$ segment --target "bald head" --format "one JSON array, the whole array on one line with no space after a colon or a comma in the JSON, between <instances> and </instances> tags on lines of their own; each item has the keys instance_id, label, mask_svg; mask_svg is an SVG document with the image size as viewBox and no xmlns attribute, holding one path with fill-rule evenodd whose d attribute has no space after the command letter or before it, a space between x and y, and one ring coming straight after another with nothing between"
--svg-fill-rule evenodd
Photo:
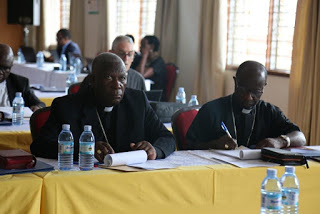
<instances>
[{"instance_id":1,"label":"bald head","mask_svg":"<svg viewBox=\"0 0 320 214\"><path fill-rule=\"evenodd\" d=\"M0 61L5 61L9 63L9 64L13 64L14 59L14 55L12 50L11 47L5 44L1 44L0 42Z\"/></svg>"},{"instance_id":2,"label":"bald head","mask_svg":"<svg viewBox=\"0 0 320 214\"><path fill-rule=\"evenodd\" d=\"M3 82L9 76L11 68L13 64L14 59L14 55L12 50L11 47L5 44L1 44L0 42L0 82Z\"/></svg>"},{"instance_id":3,"label":"bald head","mask_svg":"<svg viewBox=\"0 0 320 214\"><path fill-rule=\"evenodd\" d=\"M238 68L236 74L236 78L238 82L239 83L250 80L252 81L256 81L261 78L265 79L265 82L267 82L267 72L265 68L261 63L254 61L244 61Z\"/></svg>"},{"instance_id":4,"label":"bald head","mask_svg":"<svg viewBox=\"0 0 320 214\"><path fill-rule=\"evenodd\" d=\"M127 74L125 65L121 58L114 54L109 52L107 53L103 53L97 56L94 60L92 66L92 72L91 83L98 103L104 106L113 106L117 104L122 100L126 86L127 80Z\"/></svg>"},{"instance_id":5,"label":"bald head","mask_svg":"<svg viewBox=\"0 0 320 214\"><path fill-rule=\"evenodd\" d=\"M106 52L99 55L93 60L92 67L92 72L93 76L95 76L100 73L103 72L121 72L122 69L125 69L125 66L123 62L120 57L119 57L115 54L108 52Z\"/></svg>"},{"instance_id":6,"label":"bald head","mask_svg":"<svg viewBox=\"0 0 320 214\"><path fill-rule=\"evenodd\" d=\"M237 70L236 75L234 78L235 82L235 97L242 108L249 110L253 108L257 104L261 97L263 93L264 88L267 84L267 72L265 68L262 64L255 61L246 61L239 66Z\"/></svg>"}]
</instances>

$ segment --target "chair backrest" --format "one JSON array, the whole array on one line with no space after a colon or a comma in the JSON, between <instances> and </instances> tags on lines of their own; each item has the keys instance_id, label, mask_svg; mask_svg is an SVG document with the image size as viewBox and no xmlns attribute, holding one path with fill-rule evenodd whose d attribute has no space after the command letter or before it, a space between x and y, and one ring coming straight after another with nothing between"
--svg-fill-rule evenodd
<instances>
[{"instance_id":1,"label":"chair backrest","mask_svg":"<svg viewBox=\"0 0 320 214\"><path fill-rule=\"evenodd\" d=\"M36 55L35 50L31 47L24 46L20 46L22 52L27 63L28 62L36 62Z\"/></svg>"},{"instance_id":2,"label":"chair backrest","mask_svg":"<svg viewBox=\"0 0 320 214\"><path fill-rule=\"evenodd\" d=\"M145 91L145 93L149 101L160 101L161 99L163 90L151 90L149 91Z\"/></svg>"},{"instance_id":3,"label":"chair backrest","mask_svg":"<svg viewBox=\"0 0 320 214\"><path fill-rule=\"evenodd\" d=\"M179 73L179 68L173 63L167 63L166 65L167 77L167 81L165 93L165 100L168 101L170 97L171 92L174 86L176 79L178 71Z\"/></svg>"},{"instance_id":4,"label":"chair backrest","mask_svg":"<svg viewBox=\"0 0 320 214\"><path fill-rule=\"evenodd\" d=\"M183 108L174 113L171 119L172 128L177 144L177 146L178 150L182 150L189 149L191 149L187 147L186 139L186 135L188 131L188 130L197 114L198 114L198 111L201 107L201 105L197 105L195 106L191 106Z\"/></svg>"},{"instance_id":5,"label":"chair backrest","mask_svg":"<svg viewBox=\"0 0 320 214\"><path fill-rule=\"evenodd\" d=\"M43 126L49 117L51 112L51 108L49 107L45 107L40 109L39 109L32 114L30 120L30 127L32 138L33 140L37 138L40 132L41 127Z\"/></svg>"},{"instance_id":6,"label":"chair backrest","mask_svg":"<svg viewBox=\"0 0 320 214\"><path fill-rule=\"evenodd\" d=\"M76 83L71 85L70 86L68 90L68 94L74 94L78 92L80 88L81 82Z\"/></svg>"},{"instance_id":7,"label":"chair backrest","mask_svg":"<svg viewBox=\"0 0 320 214\"><path fill-rule=\"evenodd\" d=\"M177 111L182 108L187 107L187 104L176 103L172 102L158 102L150 101L150 104L153 109L155 113L161 121L161 122L166 123L170 123L172 115Z\"/></svg>"}]
</instances>

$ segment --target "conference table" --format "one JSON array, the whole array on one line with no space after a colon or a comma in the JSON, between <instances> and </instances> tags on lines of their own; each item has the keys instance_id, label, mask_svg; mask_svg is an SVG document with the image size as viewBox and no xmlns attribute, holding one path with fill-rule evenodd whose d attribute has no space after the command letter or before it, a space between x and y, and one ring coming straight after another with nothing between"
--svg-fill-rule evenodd
<instances>
[{"instance_id":1,"label":"conference table","mask_svg":"<svg viewBox=\"0 0 320 214\"><path fill-rule=\"evenodd\" d=\"M45 106L51 106L53 100L58 97L64 96L67 94L64 92L42 92L38 90L34 90L35 95L43 102L47 105Z\"/></svg>"},{"instance_id":2,"label":"conference table","mask_svg":"<svg viewBox=\"0 0 320 214\"><path fill-rule=\"evenodd\" d=\"M260 189L261 183L266 174L266 167L246 168L240 168L227 164L217 165L186 166L170 169L134 172L125 172L108 169L103 169L88 171L61 171L39 172L16 175L8 175L0 176L0 209L5 213L111 213L121 214L126 213L171 213L178 214L193 213L210 214L215 213L232 214L236 213L255 214L260 212ZM319 178L320 174L320 164L309 161L309 170L304 166L296 166L296 173L300 183L299 213L313 214L319 212L320 186ZM278 177L284 173L284 166L277 166Z\"/></svg>"},{"instance_id":3,"label":"conference table","mask_svg":"<svg viewBox=\"0 0 320 214\"><path fill-rule=\"evenodd\" d=\"M28 78L29 80L29 84L32 85L41 85L47 87L55 87L58 89L64 89L66 85L66 79L68 75L69 75L71 71L66 71L54 70L59 67L59 63L51 63L45 62L41 68L37 67L36 63L20 63L14 62L14 63L11 69L11 72ZM78 76L77 74L78 82L82 82L83 80L87 75L88 74L79 74Z\"/></svg>"}]
</instances>

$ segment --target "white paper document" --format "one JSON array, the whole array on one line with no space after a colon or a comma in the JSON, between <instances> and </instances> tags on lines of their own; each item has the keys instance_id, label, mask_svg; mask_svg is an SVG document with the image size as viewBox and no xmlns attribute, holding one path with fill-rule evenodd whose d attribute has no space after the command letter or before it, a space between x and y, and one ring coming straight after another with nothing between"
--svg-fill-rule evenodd
<instances>
[{"instance_id":1,"label":"white paper document","mask_svg":"<svg viewBox=\"0 0 320 214\"><path fill-rule=\"evenodd\" d=\"M12 114L13 108L11 107L0 107L0 111L3 112L4 112L6 120L7 119L12 119ZM24 118L30 118L33 113L31 109L28 107L24 107Z\"/></svg>"},{"instance_id":2,"label":"white paper document","mask_svg":"<svg viewBox=\"0 0 320 214\"><path fill-rule=\"evenodd\" d=\"M147 161L147 153L143 150L135 150L137 151L123 152L111 154L106 155L104 159L104 165L107 166L114 166L127 165L134 164L143 163Z\"/></svg>"},{"instance_id":3,"label":"white paper document","mask_svg":"<svg viewBox=\"0 0 320 214\"><path fill-rule=\"evenodd\" d=\"M278 166L279 164L268 162L258 159L254 160L250 159L249 160L243 159L238 158L240 157L234 157L222 154L217 150L210 150L212 154L210 156L211 158L220 160L233 165L237 166L241 168L260 167L267 167ZM236 151L235 149L234 151Z\"/></svg>"}]
</instances>

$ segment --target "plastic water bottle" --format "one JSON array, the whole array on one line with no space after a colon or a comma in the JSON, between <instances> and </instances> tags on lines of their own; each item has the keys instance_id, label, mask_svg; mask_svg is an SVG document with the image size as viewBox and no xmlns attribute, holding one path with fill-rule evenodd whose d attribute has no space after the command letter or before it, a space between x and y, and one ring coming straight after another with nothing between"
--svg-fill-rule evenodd
<instances>
[{"instance_id":1,"label":"plastic water bottle","mask_svg":"<svg viewBox=\"0 0 320 214\"><path fill-rule=\"evenodd\" d=\"M24 55L23 54L21 48L19 48L17 54L17 59L18 63L24 63L25 61Z\"/></svg>"},{"instance_id":2,"label":"plastic water bottle","mask_svg":"<svg viewBox=\"0 0 320 214\"><path fill-rule=\"evenodd\" d=\"M23 124L24 116L24 100L21 92L16 92L16 95L14 99L12 104L13 108L12 119L12 124L15 125L21 125Z\"/></svg>"},{"instance_id":3,"label":"plastic water bottle","mask_svg":"<svg viewBox=\"0 0 320 214\"><path fill-rule=\"evenodd\" d=\"M186 104L186 94L183 87L179 87L178 94L177 92L176 99L176 103L179 103Z\"/></svg>"},{"instance_id":4,"label":"plastic water bottle","mask_svg":"<svg viewBox=\"0 0 320 214\"><path fill-rule=\"evenodd\" d=\"M191 95L191 98L188 104L188 106L192 106L199 105L199 103L197 99L197 95Z\"/></svg>"},{"instance_id":5,"label":"plastic water bottle","mask_svg":"<svg viewBox=\"0 0 320 214\"><path fill-rule=\"evenodd\" d=\"M42 51L39 51L36 56L36 61L37 67L43 67L44 60L44 56Z\"/></svg>"},{"instance_id":6,"label":"plastic water bottle","mask_svg":"<svg viewBox=\"0 0 320 214\"><path fill-rule=\"evenodd\" d=\"M73 164L74 144L74 139L71 131L70 130L70 125L68 124L63 124L62 126L62 130L59 135L58 138L58 168L61 170L68 170L72 169Z\"/></svg>"},{"instance_id":7,"label":"plastic water bottle","mask_svg":"<svg viewBox=\"0 0 320 214\"><path fill-rule=\"evenodd\" d=\"M95 143L95 139L93 134L91 130L92 129L91 125L85 125L84 128L84 130L80 137L79 142L80 146L79 147L79 166L80 170L92 170L94 166L94 159Z\"/></svg>"},{"instance_id":8,"label":"plastic water bottle","mask_svg":"<svg viewBox=\"0 0 320 214\"><path fill-rule=\"evenodd\" d=\"M276 175L278 170L274 169L269 169L268 167L267 171L267 175L264 179L261 186L261 214L276 214L274 213L280 214L282 210L282 198L281 185L279 180Z\"/></svg>"},{"instance_id":9,"label":"plastic water bottle","mask_svg":"<svg viewBox=\"0 0 320 214\"><path fill-rule=\"evenodd\" d=\"M66 54L61 54L59 64L60 62L60 70L62 71L66 71L67 69L67 59L65 55Z\"/></svg>"},{"instance_id":10,"label":"plastic water bottle","mask_svg":"<svg viewBox=\"0 0 320 214\"><path fill-rule=\"evenodd\" d=\"M77 75L81 73L82 67L82 63L80 58L78 56L76 59L75 57L74 64L74 68L75 72Z\"/></svg>"},{"instance_id":11,"label":"plastic water bottle","mask_svg":"<svg viewBox=\"0 0 320 214\"><path fill-rule=\"evenodd\" d=\"M75 73L73 72L69 74L66 79L66 90L65 88L66 94L68 94L68 90L71 85L77 83L78 81L78 79Z\"/></svg>"},{"instance_id":12,"label":"plastic water bottle","mask_svg":"<svg viewBox=\"0 0 320 214\"><path fill-rule=\"evenodd\" d=\"M283 210L283 214L297 214L298 212L299 191L299 183L298 179L295 174L295 168L292 166L285 166L285 172L282 176L280 180L282 187L282 196Z\"/></svg>"}]
</instances>

